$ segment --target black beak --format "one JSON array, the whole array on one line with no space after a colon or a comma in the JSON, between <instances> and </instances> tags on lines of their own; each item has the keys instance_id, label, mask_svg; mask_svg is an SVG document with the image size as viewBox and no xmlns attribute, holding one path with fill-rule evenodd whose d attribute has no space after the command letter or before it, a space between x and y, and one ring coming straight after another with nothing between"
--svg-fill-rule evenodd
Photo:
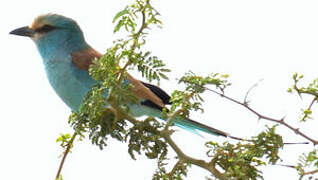
<instances>
[{"instance_id":1,"label":"black beak","mask_svg":"<svg viewBox=\"0 0 318 180\"><path fill-rule=\"evenodd\" d=\"M31 29L27 26L23 27L22 27L14 30L9 33L10 34L22 36L32 37L35 32L35 31Z\"/></svg>"}]
</instances>

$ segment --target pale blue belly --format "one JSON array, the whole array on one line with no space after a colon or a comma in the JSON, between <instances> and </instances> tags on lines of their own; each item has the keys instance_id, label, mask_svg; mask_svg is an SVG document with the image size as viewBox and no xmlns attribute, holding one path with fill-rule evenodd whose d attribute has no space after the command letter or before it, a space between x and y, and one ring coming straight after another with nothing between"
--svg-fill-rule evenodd
<instances>
[{"instance_id":1,"label":"pale blue belly","mask_svg":"<svg viewBox=\"0 0 318 180\"><path fill-rule=\"evenodd\" d=\"M81 70L77 68L70 62L58 61L54 61L56 62L47 63L45 66L47 77L51 85L60 98L74 111L78 111L83 99L86 94L90 89L96 82L90 77L87 71Z\"/></svg>"}]
</instances>

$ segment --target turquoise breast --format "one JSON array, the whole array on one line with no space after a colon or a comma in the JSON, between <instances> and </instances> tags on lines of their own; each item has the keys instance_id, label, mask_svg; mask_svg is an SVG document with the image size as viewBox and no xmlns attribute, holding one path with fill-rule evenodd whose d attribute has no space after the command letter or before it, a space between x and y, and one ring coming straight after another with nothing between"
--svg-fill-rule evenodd
<instances>
[{"instance_id":1,"label":"turquoise breast","mask_svg":"<svg viewBox=\"0 0 318 180\"><path fill-rule=\"evenodd\" d=\"M91 78L87 71L78 69L74 65L71 61L58 61L49 61L45 62L45 70L49 81L51 85L60 98L74 111L76 112L78 111L83 99L86 94L90 89L96 82Z\"/></svg>"}]
</instances>

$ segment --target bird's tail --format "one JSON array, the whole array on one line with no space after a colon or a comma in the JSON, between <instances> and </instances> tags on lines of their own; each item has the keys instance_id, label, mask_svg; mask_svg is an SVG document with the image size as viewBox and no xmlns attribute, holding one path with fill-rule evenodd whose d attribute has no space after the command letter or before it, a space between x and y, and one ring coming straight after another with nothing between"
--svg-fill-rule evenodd
<instances>
[{"instance_id":1,"label":"bird's tail","mask_svg":"<svg viewBox=\"0 0 318 180\"><path fill-rule=\"evenodd\" d=\"M198 130L213 135L228 137L233 138L232 136L231 136L227 133L222 131L203 124L190 119L188 118L178 117L173 120L173 125L175 125L181 128L191 132L199 135ZM150 115L154 117L156 117L162 120L167 121L167 117L162 117L162 112L156 109L144 106L141 106L137 104L132 104L129 106L130 110L130 114L134 116L135 117L139 117L145 115ZM236 139L235 136L234 139Z\"/></svg>"},{"instance_id":2,"label":"bird's tail","mask_svg":"<svg viewBox=\"0 0 318 180\"><path fill-rule=\"evenodd\" d=\"M194 133L198 134L197 130L213 135L228 137L231 136L227 133L222 131L206 125L190 119L188 118L177 118L173 123L177 126L184 129Z\"/></svg>"}]
</instances>

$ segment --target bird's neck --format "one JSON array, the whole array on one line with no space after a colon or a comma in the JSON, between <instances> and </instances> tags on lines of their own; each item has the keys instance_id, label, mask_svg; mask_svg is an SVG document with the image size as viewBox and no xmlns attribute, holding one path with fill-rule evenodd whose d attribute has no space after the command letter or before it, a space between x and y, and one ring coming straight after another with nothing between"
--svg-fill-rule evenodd
<instances>
[{"instance_id":1,"label":"bird's neck","mask_svg":"<svg viewBox=\"0 0 318 180\"><path fill-rule=\"evenodd\" d=\"M45 64L48 63L52 63L48 61L57 61L66 59L70 59L68 57L70 56L72 52L78 51L82 49L85 49L90 47L86 42L83 37L74 36L66 39L62 37L61 37L52 36L37 40L36 43L38 50L43 59ZM61 38L61 41L56 40Z\"/></svg>"}]
</instances>

